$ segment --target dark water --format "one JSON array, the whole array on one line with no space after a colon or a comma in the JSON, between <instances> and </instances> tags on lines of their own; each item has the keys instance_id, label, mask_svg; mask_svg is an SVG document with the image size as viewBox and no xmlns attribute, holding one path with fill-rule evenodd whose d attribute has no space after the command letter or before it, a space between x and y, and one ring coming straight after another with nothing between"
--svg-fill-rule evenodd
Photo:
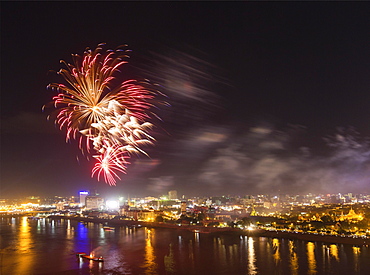
<instances>
[{"instance_id":1,"label":"dark water","mask_svg":"<svg viewBox=\"0 0 370 275\"><path fill-rule=\"evenodd\" d=\"M217 236L167 229L154 229L118 227L112 231L106 231L98 224L85 224L68 220L52 221L48 219L32 220L24 218L0 218L1 241L0 270L2 275L13 274L19 275L36 274L218 274L342 274L350 275L355 274L370 274L370 247L345 245L326 244L315 242L307 242L295 240L231 236ZM76 257L75 252L84 252L88 253L92 250L96 256L102 255L105 259L105 263L91 262Z\"/></svg>"}]
</instances>

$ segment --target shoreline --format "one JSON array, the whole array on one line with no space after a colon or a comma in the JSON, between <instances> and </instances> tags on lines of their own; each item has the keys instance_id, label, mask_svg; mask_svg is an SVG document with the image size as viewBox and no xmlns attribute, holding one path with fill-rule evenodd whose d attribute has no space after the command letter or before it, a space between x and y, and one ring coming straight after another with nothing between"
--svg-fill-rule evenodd
<instances>
[{"instance_id":1,"label":"shoreline","mask_svg":"<svg viewBox=\"0 0 370 275\"><path fill-rule=\"evenodd\" d=\"M208 227L193 225L181 225L164 223L136 221L132 220L115 220L83 218L79 217L50 216L47 218L56 219L65 219L74 220L82 222L87 222L100 223L107 226L121 226L136 227L161 228L185 231L202 234L210 234L214 235L221 234L229 234L253 237L263 237L285 239L296 239L311 242L336 243L336 244L363 245L370 245L370 238L366 238L360 237L356 238L347 236L325 235L304 232L272 231L262 229L244 230L236 228L226 227L222 228L218 227Z\"/></svg>"},{"instance_id":2,"label":"shoreline","mask_svg":"<svg viewBox=\"0 0 370 275\"><path fill-rule=\"evenodd\" d=\"M367 246L370 245L370 238L364 238L360 237L356 238L347 236L333 235L322 235L318 233L317 234L313 233L301 232L288 232L270 231L259 229L263 231L257 235L264 237L276 238L289 239L296 239L311 242L320 242L333 244L343 244L358 245L362 246L363 245Z\"/></svg>"}]
</instances>

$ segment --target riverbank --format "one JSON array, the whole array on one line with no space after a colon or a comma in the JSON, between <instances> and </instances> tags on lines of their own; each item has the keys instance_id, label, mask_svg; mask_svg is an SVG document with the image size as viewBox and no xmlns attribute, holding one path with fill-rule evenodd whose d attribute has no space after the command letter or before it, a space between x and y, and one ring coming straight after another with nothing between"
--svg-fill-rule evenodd
<instances>
[{"instance_id":1,"label":"riverbank","mask_svg":"<svg viewBox=\"0 0 370 275\"><path fill-rule=\"evenodd\" d=\"M276 231L260 230L258 229L257 235L263 237L277 238L290 239L295 239L314 242L316 241L320 242L329 243L341 244L362 245L370 245L370 238L356 237L340 235L324 235L316 233L295 232L283 231Z\"/></svg>"},{"instance_id":2,"label":"riverbank","mask_svg":"<svg viewBox=\"0 0 370 275\"><path fill-rule=\"evenodd\" d=\"M82 222L88 222L99 223L103 225L112 226L142 227L155 228L162 228L185 231L188 231L201 234L211 234L215 235L220 234L234 234L255 237L282 238L280 239L295 239L307 241L342 244L361 245L370 245L370 238L357 237L338 235L324 235L312 233L284 231L276 231L259 229L249 230L243 230L238 228L224 227L208 227L193 225L183 225L164 223L129 220L112 219L110 220L105 219L61 216L50 216L51 219L65 219L74 220Z\"/></svg>"}]
</instances>

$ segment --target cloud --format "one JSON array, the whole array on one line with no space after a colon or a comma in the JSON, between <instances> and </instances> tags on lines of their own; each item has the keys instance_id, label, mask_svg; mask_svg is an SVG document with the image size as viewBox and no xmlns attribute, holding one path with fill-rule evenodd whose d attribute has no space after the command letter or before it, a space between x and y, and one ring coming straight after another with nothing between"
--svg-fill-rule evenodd
<instances>
[{"instance_id":1,"label":"cloud","mask_svg":"<svg viewBox=\"0 0 370 275\"><path fill-rule=\"evenodd\" d=\"M200 171L198 179L201 183L206 185L212 190L243 190L243 193L275 193L280 192L284 193L327 192L352 192L366 190L370 185L370 149L367 142L361 140L349 133L338 133L328 144L332 149L326 156L315 156L311 154L309 148L303 146L294 148L293 143L297 144L297 140L293 140L292 129L284 132L260 127L254 127L237 140L235 139L216 150L215 154L205 162Z\"/></svg>"},{"instance_id":2,"label":"cloud","mask_svg":"<svg viewBox=\"0 0 370 275\"><path fill-rule=\"evenodd\" d=\"M211 143L215 142L219 142L223 141L226 137L226 135L222 133L212 132L205 132L198 136L197 138L199 142Z\"/></svg>"},{"instance_id":3,"label":"cloud","mask_svg":"<svg viewBox=\"0 0 370 275\"><path fill-rule=\"evenodd\" d=\"M170 187L174 185L174 180L172 176L162 176L160 177L154 178L150 178L150 183L147 190L154 193L154 195L160 195L166 193L167 193L170 188Z\"/></svg>"}]
</instances>

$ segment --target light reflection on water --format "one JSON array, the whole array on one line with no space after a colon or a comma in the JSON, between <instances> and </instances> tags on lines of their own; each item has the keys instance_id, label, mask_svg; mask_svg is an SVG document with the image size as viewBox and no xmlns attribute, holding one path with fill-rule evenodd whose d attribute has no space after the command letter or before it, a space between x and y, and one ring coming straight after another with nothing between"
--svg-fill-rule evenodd
<instances>
[{"instance_id":1,"label":"light reflection on water","mask_svg":"<svg viewBox=\"0 0 370 275\"><path fill-rule=\"evenodd\" d=\"M339 260L338 248L336 244L331 244L330 247L330 253L331 257L333 257L336 261L340 261Z\"/></svg>"},{"instance_id":2,"label":"light reflection on water","mask_svg":"<svg viewBox=\"0 0 370 275\"><path fill-rule=\"evenodd\" d=\"M273 257L275 261L275 265L278 266L281 259L280 256L280 243L279 239L275 238L273 240L273 251L274 249Z\"/></svg>"},{"instance_id":3,"label":"light reflection on water","mask_svg":"<svg viewBox=\"0 0 370 275\"><path fill-rule=\"evenodd\" d=\"M145 271L145 274L156 274L157 265L156 262L156 258L154 253L154 249L152 245L152 238L155 231L153 230L153 234L151 229L149 229L145 228L146 233L145 248L145 258L143 266L142 266Z\"/></svg>"},{"instance_id":4,"label":"light reflection on water","mask_svg":"<svg viewBox=\"0 0 370 275\"><path fill-rule=\"evenodd\" d=\"M15 274L26 274L32 267L32 259L33 255L32 253L28 253L31 248L32 240L31 234L30 231L30 227L27 220L27 217L23 217L21 218L20 229L18 235L19 248L17 249L23 254L24 254L26 259L18 262L18 263L15 267Z\"/></svg>"},{"instance_id":5,"label":"light reflection on water","mask_svg":"<svg viewBox=\"0 0 370 275\"><path fill-rule=\"evenodd\" d=\"M87 224L65 220L30 220L26 218L8 219L1 219L1 264L0 274L54 274L58 272L66 272L65 274L201 274L294 274L370 274L370 248L345 245L326 244L291 240L248 237L244 236L204 234L177 230L118 227L111 231L104 231L101 225L92 223ZM93 253L97 256L104 256L105 262L101 263L84 260L75 256L77 252Z\"/></svg>"},{"instance_id":6,"label":"light reflection on water","mask_svg":"<svg viewBox=\"0 0 370 275\"><path fill-rule=\"evenodd\" d=\"M254 248L254 242L253 238L248 238L248 274L252 275L257 274L257 268L255 263L256 263L255 253Z\"/></svg>"},{"instance_id":7,"label":"light reflection on water","mask_svg":"<svg viewBox=\"0 0 370 275\"><path fill-rule=\"evenodd\" d=\"M316 274L316 267L315 250L315 244L312 242L308 242L307 245L307 250L308 268L308 274Z\"/></svg>"},{"instance_id":8,"label":"light reflection on water","mask_svg":"<svg viewBox=\"0 0 370 275\"><path fill-rule=\"evenodd\" d=\"M294 275L298 275L299 267L298 257L296 251L296 247L294 243L294 241L290 240L288 245L289 247L290 262L290 266L291 274Z\"/></svg>"},{"instance_id":9,"label":"light reflection on water","mask_svg":"<svg viewBox=\"0 0 370 275\"><path fill-rule=\"evenodd\" d=\"M352 247L353 252L354 256L354 270L355 272L359 272L359 257L361 252L361 248L359 247L354 247L356 246ZM369 260L370 262L370 257Z\"/></svg>"},{"instance_id":10,"label":"light reflection on water","mask_svg":"<svg viewBox=\"0 0 370 275\"><path fill-rule=\"evenodd\" d=\"M171 274L175 272L175 262L173 248L172 243L171 245L170 243L169 254L164 256L164 262L166 274Z\"/></svg>"},{"instance_id":11,"label":"light reflection on water","mask_svg":"<svg viewBox=\"0 0 370 275\"><path fill-rule=\"evenodd\" d=\"M27 217L22 217L21 220L19 234L18 240L19 242L19 249L21 252L25 252L30 249L31 238L30 229L29 225L27 221Z\"/></svg>"}]
</instances>

